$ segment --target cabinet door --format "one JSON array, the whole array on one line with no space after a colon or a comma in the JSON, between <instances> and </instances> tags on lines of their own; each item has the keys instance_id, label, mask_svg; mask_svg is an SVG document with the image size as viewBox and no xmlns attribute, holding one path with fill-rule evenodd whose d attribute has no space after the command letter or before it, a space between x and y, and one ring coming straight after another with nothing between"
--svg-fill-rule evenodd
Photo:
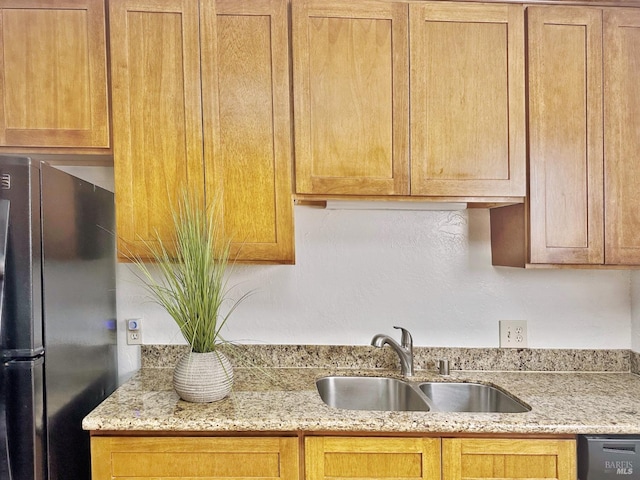
<instances>
[{"instance_id":1,"label":"cabinet door","mask_svg":"<svg viewBox=\"0 0 640 480\"><path fill-rule=\"evenodd\" d=\"M186 479L205 478L210 480L248 478L268 478L274 480L298 480L299 476L297 438L269 438L145 437L105 437L93 436L91 440L92 472L92 480L110 480L119 478L154 479Z\"/></svg>"},{"instance_id":2,"label":"cabinet door","mask_svg":"<svg viewBox=\"0 0 640 480\"><path fill-rule=\"evenodd\" d=\"M576 480L576 446L574 440L526 440L504 439L442 439L443 480L480 479L543 479Z\"/></svg>"},{"instance_id":3,"label":"cabinet door","mask_svg":"<svg viewBox=\"0 0 640 480\"><path fill-rule=\"evenodd\" d=\"M404 438L368 438L346 437L305 437L305 448L306 480L320 480L340 478L360 479L409 479L440 480L440 439Z\"/></svg>"},{"instance_id":4,"label":"cabinet door","mask_svg":"<svg viewBox=\"0 0 640 480\"><path fill-rule=\"evenodd\" d=\"M210 0L201 3L201 28L206 196L216 200L223 210L221 216L227 235L232 238L231 257L240 260L294 263L291 121L288 40L287 0L217 0L214 13Z\"/></svg>"},{"instance_id":5,"label":"cabinet door","mask_svg":"<svg viewBox=\"0 0 640 480\"><path fill-rule=\"evenodd\" d=\"M337 0L294 0L292 30L295 117L296 189L298 193L370 195L405 195L409 193L408 172L409 167L407 21L407 4L363 0L356 3Z\"/></svg>"},{"instance_id":6,"label":"cabinet door","mask_svg":"<svg viewBox=\"0 0 640 480\"><path fill-rule=\"evenodd\" d=\"M530 201L530 263L553 263L598 264L604 262L603 205L602 46L602 13L600 9L580 7L552 7L543 6L528 8L529 85Z\"/></svg>"},{"instance_id":7,"label":"cabinet door","mask_svg":"<svg viewBox=\"0 0 640 480\"><path fill-rule=\"evenodd\" d=\"M107 94L105 20L104 0L0 0L0 130L0 146L27 147L109 147L109 118L107 104Z\"/></svg>"},{"instance_id":8,"label":"cabinet door","mask_svg":"<svg viewBox=\"0 0 640 480\"><path fill-rule=\"evenodd\" d=\"M526 192L524 32L524 11L522 6L493 4L441 4L419 2L410 5L411 123L411 195L474 196L524 196Z\"/></svg>"},{"instance_id":9,"label":"cabinet door","mask_svg":"<svg viewBox=\"0 0 640 480\"><path fill-rule=\"evenodd\" d=\"M155 238L155 232L167 239L172 225L170 213L172 203L187 184L196 193L204 192L201 94L200 79L199 16L197 0L110 0L110 19L111 59L115 189L119 253L146 255L145 243Z\"/></svg>"},{"instance_id":10,"label":"cabinet door","mask_svg":"<svg viewBox=\"0 0 640 480\"><path fill-rule=\"evenodd\" d=\"M604 9L604 79L605 191L605 258L607 264L640 264L640 211L637 206L640 199L640 165L638 161L638 155L640 151L640 87L638 83L640 76L640 63L637 56L640 51L640 14L637 10L625 9Z\"/></svg>"}]
</instances>

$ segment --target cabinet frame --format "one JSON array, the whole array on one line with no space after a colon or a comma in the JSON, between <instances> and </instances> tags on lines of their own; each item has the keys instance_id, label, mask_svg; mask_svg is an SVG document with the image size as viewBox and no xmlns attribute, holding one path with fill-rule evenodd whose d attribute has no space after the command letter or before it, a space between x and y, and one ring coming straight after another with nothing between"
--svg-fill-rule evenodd
<instances>
[{"instance_id":1,"label":"cabinet frame","mask_svg":"<svg viewBox=\"0 0 640 480\"><path fill-rule=\"evenodd\" d=\"M530 263L604 263L604 251L602 81L602 10L597 8L544 6L528 8L529 44L530 171L529 203L531 228ZM545 33L553 34L558 29L571 33L584 51L584 58L575 58L576 68L584 77L557 78L552 72L561 74L567 70L559 65L560 58L548 57L557 51L545 52L544 47L555 49L561 47L550 38L548 46L542 43ZM563 122L565 111L553 111L553 107L563 108L570 102L584 106L584 112L576 112L581 122ZM554 86L556 82L561 83L561 88L576 92L576 96L556 94ZM561 182L562 191L556 193L551 182ZM561 72L551 71L556 66ZM585 65L583 70L576 64Z\"/></svg>"},{"instance_id":2,"label":"cabinet frame","mask_svg":"<svg viewBox=\"0 0 640 480\"><path fill-rule=\"evenodd\" d=\"M637 268L640 264L640 219L636 205L640 188L639 171L635 158L640 147L639 91L636 80L640 72L637 62L626 62L627 57L640 47L640 15L638 9L614 6L569 5L528 6L529 48L529 131L530 169L529 194L524 205L502 206L491 210L492 265L540 268ZM545 34L549 36L545 44L540 41Z\"/></svg>"},{"instance_id":3,"label":"cabinet frame","mask_svg":"<svg viewBox=\"0 0 640 480\"><path fill-rule=\"evenodd\" d=\"M61 148L68 148L72 151L88 151L101 148L106 149L110 147L110 128L108 97L105 0L0 0L0 63L6 68L10 49L4 45L4 17L10 12L16 15L42 14L52 16L48 20L48 25L54 32L45 30L41 32L46 37L33 40L43 41L49 35L61 35L56 30L65 26L63 22L70 19L72 15L83 19L86 30L72 33L77 37L86 36L72 45L78 47L85 42L86 51L77 53L83 58L73 57L78 62L86 60L87 64L73 63L73 67L80 69L84 78L73 80L81 83L84 87L88 104L74 104L72 95L78 95L78 89L71 89L68 83L69 58L58 58L54 53L61 55L68 53L69 48L62 38L57 45L20 45L26 49L31 48L33 55L21 59L20 69L27 69L23 81L17 80L24 88L23 99L12 98L7 84L6 69L0 74L0 149L14 151L35 148L41 151L57 151ZM70 105L83 111L85 123L75 128L63 125L65 120L49 118L50 124L24 125L11 124L11 115L34 119L39 113L38 106L49 102ZM52 75L48 85L54 89L50 94L55 98L40 98L29 90L31 81L36 81L44 75ZM47 47L47 53L38 58L39 49ZM37 102L35 106L17 103L22 100L33 103ZM57 12L68 18L55 18ZM44 110L49 117L57 113ZM25 110L19 114L14 112L21 109Z\"/></svg>"},{"instance_id":4,"label":"cabinet frame","mask_svg":"<svg viewBox=\"0 0 640 480\"><path fill-rule=\"evenodd\" d=\"M411 124L411 195L416 196L442 196L477 197L485 196L524 197L526 193L526 148L524 6L516 4L480 4L419 2L410 4ZM505 75L497 81L504 82L505 89L500 110L496 105L488 105L493 85L482 84L484 77L477 79L468 70L462 80L449 89L450 82L437 68L438 62L445 64L444 71L453 60L439 51L428 51L429 34L444 36L448 46L454 50L455 66L469 70L483 69L472 55L465 55L470 45L490 53L494 50L488 38L504 49L502 58L496 53L495 72ZM456 104L462 112L471 111L473 121L463 124L465 137L459 138L459 125L451 125L459 113L452 112ZM448 105L437 106L442 97L451 103L445 112L429 115L432 109L442 112ZM474 100L474 96L480 97L486 104L483 112ZM456 165L460 160L470 169L466 172L459 171ZM479 165L477 175L470 173L475 165ZM493 138L489 142L477 136ZM458 29L457 35L451 35L453 29ZM497 139L504 134L504 143Z\"/></svg>"},{"instance_id":5,"label":"cabinet frame","mask_svg":"<svg viewBox=\"0 0 640 480\"><path fill-rule=\"evenodd\" d=\"M299 480L300 476L298 441L298 437L247 437L113 436L91 436L92 465L92 480L111 480L115 478L160 478L166 476L177 479L181 478L190 479L209 473L206 478L211 479L229 479L247 477L270 478L274 480ZM237 465L229 464L237 461Z\"/></svg>"},{"instance_id":6,"label":"cabinet frame","mask_svg":"<svg viewBox=\"0 0 640 480\"><path fill-rule=\"evenodd\" d=\"M294 108L295 112L296 192L300 194L365 195L409 195L409 149L408 26L408 8L406 4L365 0L350 4L337 0L301 0L292 2L292 33ZM335 153L332 148L323 149L323 142L316 141L314 109L316 105L312 99L312 54L330 56L328 52L312 52L310 33L314 19L319 22L340 21L356 30L356 25L363 24L362 29L370 34L375 25L381 24L380 29L387 27L390 35L390 57L386 58L391 84L387 99L390 103L390 117L378 119L357 115L359 127L363 127L356 138L333 138L339 144ZM316 173L314 168L319 156L327 156L330 162L342 161L340 146L357 151L357 174L353 172L339 175ZM377 139L368 136L367 122L382 122L389 127L391 146L377 143ZM350 88L361 88L354 78L349 76L350 72L341 72L331 78L335 89L342 82L349 83ZM356 113L364 109L355 103L356 97L353 105L332 106ZM378 161L373 167L368 164L369 143L375 145L373 157ZM322 132L322 137L330 135L340 118L333 118L331 127ZM372 72L378 73L385 67L376 63L368 66ZM385 174L368 174L369 168L386 170ZM368 101L367 92L359 91L363 103ZM326 42L329 46L336 39L328 38ZM365 24L370 24L368 31Z\"/></svg>"},{"instance_id":7,"label":"cabinet frame","mask_svg":"<svg viewBox=\"0 0 640 480\"><path fill-rule=\"evenodd\" d=\"M171 237L172 212L182 191L188 189L196 202L215 207L225 239L231 239L230 259L237 262L294 263L293 199L291 193L291 141L287 0L110 0L111 21L114 130L114 161L119 255L124 261L133 257L149 258L148 248L158 235L165 240ZM247 45L236 43L237 49L219 50L218 23L232 21L232 39L251 40L244 32L256 20L261 30L248 33L267 36L267 55L247 53ZM243 69L256 76L262 97L256 99L242 91ZM224 58L232 68L218 68L217 63ZM230 105L229 112L222 114L220 109ZM218 93L224 84L227 93Z\"/></svg>"}]
</instances>

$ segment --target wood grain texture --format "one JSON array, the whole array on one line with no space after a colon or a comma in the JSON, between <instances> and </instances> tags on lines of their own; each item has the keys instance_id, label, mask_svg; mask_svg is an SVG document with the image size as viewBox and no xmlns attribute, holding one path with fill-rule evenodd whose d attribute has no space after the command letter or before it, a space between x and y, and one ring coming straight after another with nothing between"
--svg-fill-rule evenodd
<instances>
[{"instance_id":1,"label":"wood grain texture","mask_svg":"<svg viewBox=\"0 0 640 480\"><path fill-rule=\"evenodd\" d=\"M503 206L490 209L490 224L491 246L492 265L497 266L507 266L524 268L528 261L528 253L529 253L527 240L528 230L528 224L525 204L517 204L513 205Z\"/></svg>"},{"instance_id":2,"label":"wood grain texture","mask_svg":"<svg viewBox=\"0 0 640 480\"><path fill-rule=\"evenodd\" d=\"M324 480L330 478L371 478L440 480L440 438L378 438L356 437L305 437L305 448L306 480Z\"/></svg>"},{"instance_id":3,"label":"wood grain texture","mask_svg":"<svg viewBox=\"0 0 640 480\"><path fill-rule=\"evenodd\" d=\"M0 146L25 147L87 147L106 148L110 147L107 90L107 77L105 7L104 0L65 0L55 3L43 0L1 0L0 6L0 63L3 67L0 71Z\"/></svg>"},{"instance_id":4,"label":"wood grain texture","mask_svg":"<svg viewBox=\"0 0 640 480\"><path fill-rule=\"evenodd\" d=\"M293 3L292 36L295 119L296 175L296 192L323 194L396 195L409 194L408 69L407 46L407 4L378 2L365 0L353 4L331 0L301 0Z\"/></svg>"},{"instance_id":5,"label":"wood grain texture","mask_svg":"<svg viewBox=\"0 0 640 480\"><path fill-rule=\"evenodd\" d=\"M208 1L201 2L202 27L201 31L202 53L205 167L206 193L208 201L217 201L222 208L221 214L225 231L233 239L231 256L240 261L294 263L293 201L292 196L292 155L287 0L217 0L215 15Z\"/></svg>"},{"instance_id":6,"label":"wood grain texture","mask_svg":"<svg viewBox=\"0 0 640 480\"><path fill-rule=\"evenodd\" d=\"M154 239L156 232L165 238L169 238L171 223L170 210L183 189L187 187L197 195L203 196L204 188L201 102L198 4L192 0L114 0L109 3L110 21L114 153L114 165L118 246L120 254L146 255L145 242Z\"/></svg>"},{"instance_id":7,"label":"wood grain texture","mask_svg":"<svg viewBox=\"0 0 640 480\"><path fill-rule=\"evenodd\" d=\"M525 150L524 7L517 5L419 3L410 4L411 124L411 195L524 196L526 163Z\"/></svg>"},{"instance_id":8,"label":"wood grain texture","mask_svg":"<svg viewBox=\"0 0 640 480\"><path fill-rule=\"evenodd\" d=\"M529 95L531 263L604 263L603 225L603 137L602 114L602 13L600 9L592 8L558 7L529 7Z\"/></svg>"},{"instance_id":9,"label":"wood grain texture","mask_svg":"<svg viewBox=\"0 0 640 480\"><path fill-rule=\"evenodd\" d=\"M640 210L637 205L640 200L640 166L638 162L638 152L640 152L640 89L638 81L640 72L640 11L627 9L609 9L604 11L604 93L605 191L605 259L607 264L640 264Z\"/></svg>"},{"instance_id":10,"label":"wood grain texture","mask_svg":"<svg viewBox=\"0 0 640 480\"><path fill-rule=\"evenodd\" d=\"M543 440L485 439L442 439L443 480L482 479L542 479L575 480L577 474L576 467L576 445L574 440Z\"/></svg>"},{"instance_id":11,"label":"wood grain texture","mask_svg":"<svg viewBox=\"0 0 640 480\"><path fill-rule=\"evenodd\" d=\"M275 480L298 480L299 476L297 438L254 438L250 437L240 438L138 437L92 437L92 479L101 480L124 478L165 478L186 479L199 478L212 480L230 478L269 478Z\"/></svg>"}]
</instances>

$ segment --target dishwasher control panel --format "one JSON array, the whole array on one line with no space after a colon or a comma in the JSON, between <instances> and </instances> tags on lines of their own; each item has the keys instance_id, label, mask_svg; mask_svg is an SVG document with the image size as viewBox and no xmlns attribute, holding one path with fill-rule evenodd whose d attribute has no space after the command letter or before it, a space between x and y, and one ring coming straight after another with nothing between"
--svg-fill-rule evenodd
<instances>
[{"instance_id":1,"label":"dishwasher control panel","mask_svg":"<svg viewBox=\"0 0 640 480\"><path fill-rule=\"evenodd\" d=\"M578 480L640 480L640 435L581 435L578 439Z\"/></svg>"}]
</instances>

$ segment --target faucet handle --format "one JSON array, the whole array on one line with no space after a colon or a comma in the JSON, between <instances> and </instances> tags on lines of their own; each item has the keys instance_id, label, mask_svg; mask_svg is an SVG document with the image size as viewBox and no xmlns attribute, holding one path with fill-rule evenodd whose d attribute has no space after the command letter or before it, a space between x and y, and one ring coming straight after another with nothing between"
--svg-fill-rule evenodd
<instances>
[{"instance_id":1,"label":"faucet handle","mask_svg":"<svg viewBox=\"0 0 640 480\"><path fill-rule=\"evenodd\" d=\"M410 349L412 349L413 343L412 337L409 331L406 329L402 327L399 326L395 326L392 328L401 330L402 334L401 337L401 343L402 347Z\"/></svg>"}]
</instances>

